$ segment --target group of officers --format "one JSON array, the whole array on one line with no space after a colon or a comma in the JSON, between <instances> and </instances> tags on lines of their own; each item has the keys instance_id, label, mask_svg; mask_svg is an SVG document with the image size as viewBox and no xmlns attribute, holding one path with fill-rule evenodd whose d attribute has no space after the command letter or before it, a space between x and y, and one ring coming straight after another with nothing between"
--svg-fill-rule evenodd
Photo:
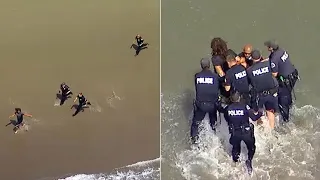
<instances>
[{"instance_id":1,"label":"group of officers","mask_svg":"<svg viewBox=\"0 0 320 180\"><path fill-rule=\"evenodd\" d=\"M249 172L252 172L252 160L256 149L255 145L254 126L249 120L261 122L260 118L265 110L271 130L275 125L275 113L279 111L284 122L289 122L289 111L293 102L292 96L294 87L296 82L299 78L298 72L292 63L288 53L284 49L280 48L276 41L271 40L264 43L270 52L269 58L263 58L259 50L254 49L250 44L244 46L243 50L240 54L236 54L233 50L227 48L227 44L222 38L216 37L211 42L212 56L211 60L214 67L214 71L210 70L210 58L203 58L200 63L202 71L195 74L195 81L196 97L194 103L194 114L191 127L191 139L194 144L198 141L198 129L199 125L207 113L209 114L210 124L214 131L216 126L217 118L217 112L223 113L226 120L229 126L229 132L231 136L229 141L232 146L232 158L235 163L239 161L241 145L241 141L244 141L248 149L248 158L246 162Z\"/></svg>"}]
</instances>

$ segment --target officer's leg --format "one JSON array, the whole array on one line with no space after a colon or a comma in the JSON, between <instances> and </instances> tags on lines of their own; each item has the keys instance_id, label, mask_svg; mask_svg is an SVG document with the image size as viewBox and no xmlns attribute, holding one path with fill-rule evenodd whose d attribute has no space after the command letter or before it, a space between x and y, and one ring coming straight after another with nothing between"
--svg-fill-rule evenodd
<instances>
[{"instance_id":1,"label":"officer's leg","mask_svg":"<svg viewBox=\"0 0 320 180\"><path fill-rule=\"evenodd\" d=\"M216 129L217 117L218 119L217 115L217 111L218 111L216 107L214 107L213 111L210 111L209 114L210 123L212 130L214 130L215 132Z\"/></svg>"},{"instance_id":2,"label":"officer's leg","mask_svg":"<svg viewBox=\"0 0 320 180\"><path fill-rule=\"evenodd\" d=\"M76 109L75 113L72 115L74 116L78 114L82 109L83 107L83 103L79 103L79 104Z\"/></svg>"},{"instance_id":3,"label":"officer's leg","mask_svg":"<svg viewBox=\"0 0 320 180\"><path fill-rule=\"evenodd\" d=\"M267 116L269 121L270 128L273 129L275 126L275 112L278 112L279 108L278 99L278 95L276 92L275 94L271 94L264 97L265 101L264 100L264 105L267 112Z\"/></svg>"},{"instance_id":4,"label":"officer's leg","mask_svg":"<svg viewBox=\"0 0 320 180\"><path fill-rule=\"evenodd\" d=\"M253 134L251 134L251 131L250 133L245 135L243 139L243 140L245 143L247 147L248 151L248 160L252 161L253 157L255 153L256 148L255 143L255 138Z\"/></svg>"},{"instance_id":5,"label":"officer's leg","mask_svg":"<svg viewBox=\"0 0 320 180\"><path fill-rule=\"evenodd\" d=\"M234 162L238 162L240 156L241 148L241 139L242 141L241 133L237 132L234 133L230 135L232 136L230 137L229 141L232 146L232 158Z\"/></svg>"},{"instance_id":6,"label":"officer's leg","mask_svg":"<svg viewBox=\"0 0 320 180\"><path fill-rule=\"evenodd\" d=\"M279 99L278 97L279 103L279 107L280 113L283 118L284 121L287 122L289 121L289 111L292 104L292 98L291 93L289 89L284 87L280 87L279 90Z\"/></svg>"},{"instance_id":7,"label":"officer's leg","mask_svg":"<svg viewBox=\"0 0 320 180\"><path fill-rule=\"evenodd\" d=\"M194 144L197 141L199 132L199 129L198 129L201 122L204 118L206 114L207 113L201 110L201 109L196 106L195 105L194 111L194 115L192 120L191 131L191 139Z\"/></svg>"},{"instance_id":8,"label":"officer's leg","mask_svg":"<svg viewBox=\"0 0 320 180\"><path fill-rule=\"evenodd\" d=\"M63 105L67 98L67 94L63 91L62 90L60 101L60 105Z\"/></svg>"}]
</instances>

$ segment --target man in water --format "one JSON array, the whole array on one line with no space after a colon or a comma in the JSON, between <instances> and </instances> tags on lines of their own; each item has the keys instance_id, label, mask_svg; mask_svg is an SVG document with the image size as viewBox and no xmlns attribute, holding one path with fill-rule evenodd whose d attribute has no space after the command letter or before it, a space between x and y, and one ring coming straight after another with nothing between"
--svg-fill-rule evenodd
<instances>
[{"instance_id":1,"label":"man in water","mask_svg":"<svg viewBox=\"0 0 320 180\"><path fill-rule=\"evenodd\" d=\"M83 111L83 108L87 105L91 105L91 103L84 97L82 93L81 94L80 92L74 100L75 103L78 99L79 101L79 103L74 114L71 116L74 116L78 114L82 109Z\"/></svg>"},{"instance_id":2,"label":"man in water","mask_svg":"<svg viewBox=\"0 0 320 180\"><path fill-rule=\"evenodd\" d=\"M232 103L224 108L223 109L226 121L228 122L229 128L229 132L231 136L229 141L232 146L232 159L236 164L239 160L241 149L241 141L244 141L247 147L248 151L248 158L246 161L246 165L248 169L249 174L253 173L252 172L252 160L255 153L256 148L255 143L254 128L253 124L249 122L249 117L254 121L258 120L262 115L262 111L256 112L252 111L248 105L239 101L241 101L241 94L237 92L233 92L230 97Z\"/></svg>"},{"instance_id":3,"label":"man in water","mask_svg":"<svg viewBox=\"0 0 320 180\"><path fill-rule=\"evenodd\" d=\"M238 55L238 59L237 57L238 63L239 63L245 67L246 68L250 67L252 64L252 60L251 55L253 48L251 44L247 44L243 47L243 51L239 54Z\"/></svg>"},{"instance_id":4,"label":"man in water","mask_svg":"<svg viewBox=\"0 0 320 180\"><path fill-rule=\"evenodd\" d=\"M17 119L16 121L15 128L15 133L17 133L17 132L20 128L21 127L25 124L23 122L23 118L24 116L31 117L33 116L31 114L23 113L22 114L21 108L15 108L15 111L13 115L9 116L9 119L14 117L15 115Z\"/></svg>"},{"instance_id":5,"label":"man in water","mask_svg":"<svg viewBox=\"0 0 320 180\"><path fill-rule=\"evenodd\" d=\"M64 103L68 98L68 96L73 94L70 89L70 87L63 82L60 86L60 89L59 94L61 91L60 105L63 105Z\"/></svg>"},{"instance_id":6,"label":"man in water","mask_svg":"<svg viewBox=\"0 0 320 180\"><path fill-rule=\"evenodd\" d=\"M144 40L138 33L135 38L137 45L136 54L135 56L139 55L139 54L142 49L149 48L146 46L150 45L148 43L144 43Z\"/></svg>"}]
</instances>

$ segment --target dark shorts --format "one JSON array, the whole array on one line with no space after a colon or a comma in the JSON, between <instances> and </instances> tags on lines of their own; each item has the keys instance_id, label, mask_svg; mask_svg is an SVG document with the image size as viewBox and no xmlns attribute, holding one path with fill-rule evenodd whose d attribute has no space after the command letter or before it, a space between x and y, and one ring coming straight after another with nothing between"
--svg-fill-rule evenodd
<instances>
[{"instance_id":1,"label":"dark shorts","mask_svg":"<svg viewBox=\"0 0 320 180\"><path fill-rule=\"evenodd\" d=\"M259 95L257 100L257 104L259 109L264 108L269 111L272 110L276 112L278 111L278 94L276 93L272 94L266 95Z\"/></svg>"}]
</instances>

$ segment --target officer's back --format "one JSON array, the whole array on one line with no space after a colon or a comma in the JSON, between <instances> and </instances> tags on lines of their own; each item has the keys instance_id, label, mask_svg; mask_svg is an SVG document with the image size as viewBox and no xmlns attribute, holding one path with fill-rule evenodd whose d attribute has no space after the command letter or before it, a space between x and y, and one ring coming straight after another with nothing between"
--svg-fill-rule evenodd
<instances>
[{"instance_id":1,"label":"officer's back","mask_svg":"<svg viewBox=\"0 0 320 180\"><path fill-rule=\"evenodd\" d=\"M247 73L251 84L256 92L261 92L266 91L272 89L276 86L276 82L272 75L271 70L271 66L269 61L267 60L260 60L247 69Z\"/></svg>"},{"instance_id":2,"label":"officer's back","mask_svg":"<svg viewBox=\"0 0 320 180\"><path fill-rule=\"evenodd\" d=\"M289 55L286 51L279 47L277 43L274 41L267 41L264 43L268 48L268 49L271 53L270 52L269 58L273 72L277 72L279 76L282 76L286 78L296 70L296 69L290 59Z\"/></svg>"},{"instance_id":3,"label":"officer's back","mask_svg":"<svg viewBox=\"0 0 320 180\"><path fill-rule=\"evenodd\" d=\"M238 65L235 58L237 57L233 55L228 55L227 57L227 61L229 65L230 68L226 73L225 85L228 87L230 86L231 87L231 91L237 91L241 93L241 94L245 94L249 93L249 86L246 69L241 65L240 64Z\"/></svg>"},{"instance_id":4,"label":"officer's back","mask_svg":"<svg viewBox=\"0 0 320 180\"><path fill-rule=\"evenodd\" d=\"M195 80L196 96L196 100L200 102L215 102L218 98L219 86L218 75L210 70L209 68L202 68L204 69L200 72L195 74ZM210 60L206 59L202 59L201 62L201 66L207 66L207 64L210 68ZM209 62L209 66L208 64Z\"/></svg>"}]
</instances>

